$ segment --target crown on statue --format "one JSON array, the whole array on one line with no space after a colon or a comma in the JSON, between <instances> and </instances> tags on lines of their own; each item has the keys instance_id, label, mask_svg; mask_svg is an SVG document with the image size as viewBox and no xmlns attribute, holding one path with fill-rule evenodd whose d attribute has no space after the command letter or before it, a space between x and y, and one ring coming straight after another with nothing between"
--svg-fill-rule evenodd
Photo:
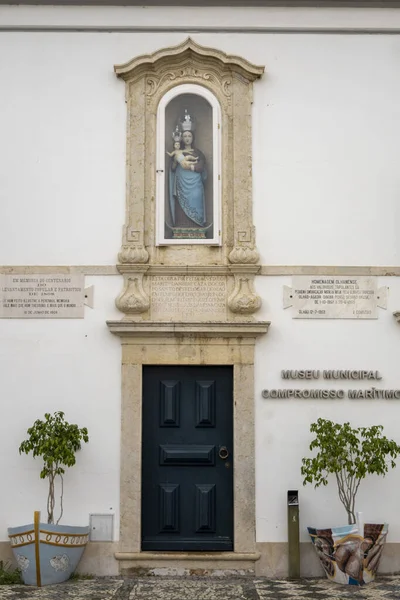
<instances>
[{"instance_id":1,"label":"crown on statue","mask_svg":"<svg viewBox=\"0 0 400 600\"><path fill-rule=\"evenodd\" d=\"M186 108L183 120L181 122L181 127L182 131L193 131L195 128L194 122L187 110Z\"/></svg>"}]
</instances>

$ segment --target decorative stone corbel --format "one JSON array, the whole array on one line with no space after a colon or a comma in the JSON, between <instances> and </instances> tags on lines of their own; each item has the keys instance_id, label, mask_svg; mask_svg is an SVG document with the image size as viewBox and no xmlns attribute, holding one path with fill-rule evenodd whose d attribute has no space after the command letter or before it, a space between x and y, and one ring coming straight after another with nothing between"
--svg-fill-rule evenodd
<instances>
[{"instance_id":1,"label":"decorative stone corbel","mask_svg":"<svg viewBox=\"0 0 400 600\"><path fill-rule=\"evenodd\" d=\"M137 245L132 246L128 245L123 245L118 255L118 259L121 264L144 264L148 262L149 258L149 254L144 247L145 246Z\"/></svg>"},{"instance_id":2,"label":"decorative stone corbel","mask_svg":"<svg viewBox=\"0 0 400 600\"><path fill-rule=\"evenodd\" d=\"M122 266L117 269L124 274L124 288L122 292L117 298L115 302L118 309L119 310L127 315L134 314L139 314L147 311L150 306L150 300L143 287L143 278L149 267L147 266L135 266L133 269L128 267L123 268Z\"/></svg>"},{"instance_id":3,"label":"decorative stone corbel","mask_svg":"<svg viewBox=\"0 0 400 600\"><path fill-rule=\"evenodd\" d=\"M257 263L259 258L259 254L257 248L252 246L237 246L232 249L229 255L229 261L233 264L253 264Z\"/></svg>"},{"instance_id":4,"label":"decorative stone corbel","mask_svg":"<svg viewBox=\"0 0 400 600\"><path fill-rule=\"evenodd\" d=\"M393 313L393 315L396 319L399 324L400 322L400 311L397 311Z\"/></svg>"},{"instance_id":5,"label":"decorative stone corbel","mask_svg":"<svg viewBox=\"0 0 400 600\"><path fill-rule=\"evenodd\" d=\"M228 307L232 312L246 315L255 313L261 306L261 298L255 293L253 284L255 275L259 270L259 266L255 267L241 266L230 267L230 270L233 274L235 279L234 288L228 299Z\"/></svg>"}]
</instances>

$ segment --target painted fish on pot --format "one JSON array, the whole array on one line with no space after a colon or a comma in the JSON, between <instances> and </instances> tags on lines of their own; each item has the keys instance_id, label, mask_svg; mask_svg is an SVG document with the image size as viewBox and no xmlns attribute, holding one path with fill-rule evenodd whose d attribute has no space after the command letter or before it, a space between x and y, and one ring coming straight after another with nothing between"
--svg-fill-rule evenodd
<instances>
[{"instance_id":1,"label":"painted fish on pot","mask_svg":"<svg viewBox=\"0 0 400 600\"><path fill-rule=\"evenodd\" d=\"M24 582L27 585L40 586L59 583L68 580L77 567L89 538L89 526L79 527L40 523L40 512L36 511L34 515L34 523L18 527L8 528L8 532L14 557Z\"/></svg>"}]
</instances>

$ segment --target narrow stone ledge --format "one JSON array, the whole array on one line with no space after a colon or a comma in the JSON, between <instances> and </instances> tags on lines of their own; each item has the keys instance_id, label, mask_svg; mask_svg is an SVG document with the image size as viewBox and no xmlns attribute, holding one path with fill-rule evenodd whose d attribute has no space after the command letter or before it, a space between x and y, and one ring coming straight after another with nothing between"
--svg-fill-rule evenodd
<instances>
[{"instance_id":1,"label":"narrow stone ledge","mask_svg":"<svg viewBox=\"0 0 400 600\"><path fill-rule=\"evenodd\" d=\"M217 337L252 338L266 334L271 323L266 321L242 322L165 322L133 321L106 321L111 333L124 337L141 337L146 336L169 337L173 336L180 337L187 335L194 335L198 337Z\"/></svg>"},{"instance_id":2,"label":"narrow stone ledge","mask_svg":"<svg viewBox=\"0 0 400 600\"><path fill-rule=\"evenodd\" d=\"M301 265L236 265L245 271L260 276L322 275L334 275L343 276L348 275L392 277L400 277L400 266L343 266ZM139 264L125 265L117 265L38 265L34 266L24 265L0 265L0 274L14 274L18 275L27 274L82 274L88 276L117 276L121 273L138 270ZM146 264L147 275L216 275L227 276L233 273L232 269L233 265L210 265L206 266L192 265L156 265Z\"/></svg>"},{"instance_id":3,"label":"narrow stone ledge","mask_svg":"<svg viewBox=\"0 0 400 600\"><path fill-rule=\"evenodd\" d=\"M260 552L248 553L222 552L208 553L191 553L177 552L169 553L147 552L116 552L114 555L116 560L123 561L204 561L220 561L233 562L238 561L255 562L259 560L261 555Z\"/></svg>"}]
</instances>

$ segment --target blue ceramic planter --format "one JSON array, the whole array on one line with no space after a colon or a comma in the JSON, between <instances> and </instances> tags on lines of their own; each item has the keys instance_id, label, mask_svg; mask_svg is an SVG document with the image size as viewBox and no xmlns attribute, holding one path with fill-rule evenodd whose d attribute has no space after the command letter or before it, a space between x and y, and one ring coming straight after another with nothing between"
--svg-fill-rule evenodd
<instances>
[{"instance_id":1,"label":"blue ceramic planter","mask_svg":"<svg viewBox=\"0 0 400 600\"><path fill-rule=\"evenodd\" d=\"M34 523L18 527L9 528L8 533L16 562L26 585L40 586L59 583L67 580L75 570L83 553L89 537L89 526L82 527L66 526L40 523L40 512L35 512Z\"/></svg>"}]
</instances>

